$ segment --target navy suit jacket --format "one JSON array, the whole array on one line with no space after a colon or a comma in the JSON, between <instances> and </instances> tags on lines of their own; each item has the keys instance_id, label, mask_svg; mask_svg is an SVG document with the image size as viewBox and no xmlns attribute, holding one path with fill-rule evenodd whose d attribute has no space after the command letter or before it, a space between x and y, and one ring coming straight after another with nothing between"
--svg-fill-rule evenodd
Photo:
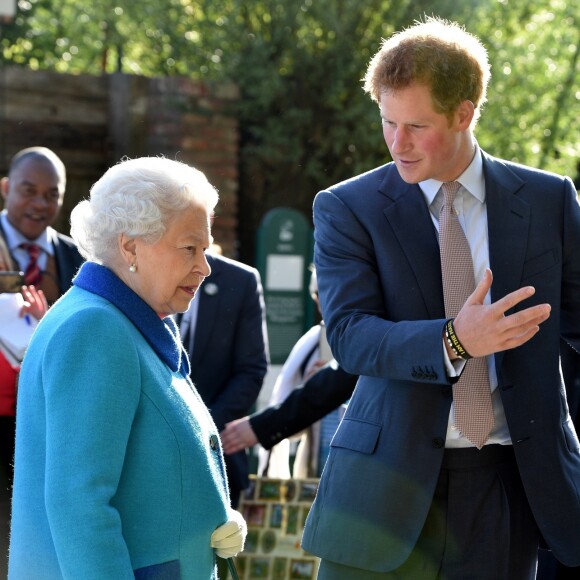
<instances>
[{"instance_id":1,"label":"navy suit jacket","mask_svg":"<svg viewBox=\"0 0 580 580\"><path fill-rule=\"evenodd\" d=\"M228 258L207 254L212 273L200 288L198 314L195 330L193 352L189 353L191 365L191 378L204 402L207 406L220 432L227 422L246 416L256 401L268 368L269 360L263 292L258 270ZM246 453L242 451L225 457L230 489L238 491L248 486L248 465Z\"/></svg>"},{"instance_id":2,"label":"navy suit jacket","mask_svg":"<svg viewBox=\"0 0 580 580\"><path fill-rule=\"evenodd\" d=\"M444 365L442 335L445 319L437 234L419 186L403 182L394 164L390 163L319 193L314 202L315 260L322 309L333 354L345 372L361 375L343 421L337 431L303 538L303 548L318 556L350 566L376 571L388 571L399 567L413 550L429 509L442 460L453 390ZM486 189L490 266L494 276L491 292L493 302L524 285L535 285L536 293L519 307L548 302L552 307L551 315L534 338L518 348L494 354L500 392L521 478L540 531L557 558L567 565L580 565L580 444L571 420L560 369L560 336L580 351L580 207L571 180L510 163L482 154Z\"/></svg>"},{"instance_id":3,"label":"navy suit jacket","mask_svg":"<svg viewBox=\"0 0 580 580\"><path fill-rule=\"evenodd\" d=\"M48 236L54 248L58 283L61 295L65 293L70 287L73 279L84 260L80 254L72 238L58 232L52 228L48 228Z\"/></svg>"},{"instance_id":4,"label":"navy suit jacket","mask_svg":"<svg viewBox=\"0 0 580 580\"><path fill-rule=\"evenodd\" d=\"M352 396L358 377L347 373L333 360L317 372L308 380L298 388L293 389L286 399L280 403L253 414L250 418L250 424L260 444L268 450L285 439L307 428L347 401Z\"/></svg>"}]
</instances>

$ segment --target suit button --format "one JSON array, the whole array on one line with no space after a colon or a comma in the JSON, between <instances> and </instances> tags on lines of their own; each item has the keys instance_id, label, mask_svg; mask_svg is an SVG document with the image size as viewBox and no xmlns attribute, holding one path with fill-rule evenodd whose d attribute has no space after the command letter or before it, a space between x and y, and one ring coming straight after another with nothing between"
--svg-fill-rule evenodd
<instances>
[{"instance_id":1,"label":"suit button","mask_svg":"<svg viewBox=\"0 0 580 580\"><path fill-rule=\"evenodd\" d=\"M218 447L218 436L214 434L211 434L209 440L210 447L212 450L216 450Z\"/></svg>"},{"instance_id":2,"label":"suit button","mask_svg":"<svg viewBox=\"0 0 580 580\"><path fill-rule=\"evenodd\" d=\"M437 437L433 439L433 446L436 448L441 448L444 446L445 442L443 438Z\"/></svg>"},{"instance_id":3,"label":"suit button","mask_svg":"<svg viewBox=\"0 0 580 580\"><path fill-rule=\"evenodd\" d=\"M444 387L443 387L441 391L443 396L446 397L451 397L452 395L452 388L448 386Z\"/></svg>"}]
</instances>

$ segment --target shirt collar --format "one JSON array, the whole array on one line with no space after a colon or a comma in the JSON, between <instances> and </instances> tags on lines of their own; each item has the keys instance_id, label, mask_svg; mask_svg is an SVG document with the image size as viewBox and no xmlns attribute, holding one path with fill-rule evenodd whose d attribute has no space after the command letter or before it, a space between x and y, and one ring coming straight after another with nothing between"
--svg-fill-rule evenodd
<instances>
[{"instance_id":1,"label":"shirt collar","mask_svg":"<svg viewBox=\"0 0 580 580\"><path fill-rule=\"evenodd\" d=\"M456 180L473 196L483 204L485 201L485 185L483 171L483 163L480 149L476 141L475 146L475 153L471 162L465 170ZM429 208L434 200L436 195L440 189L443 182L433 179L429 179L418 183L421 189Z\"/></svg>"},{"instance_id":2,"label":"shirt collar","mask_svg":"<svg viewBox=\"0 0 580 580\"><path fill-rule=\"evenodd\" d=\"M6 210L3 210L0 216L2 227L9 250L13 254L16 249L23 243L36 243L45 252L49 255L53 255L54 252L52 244L49 239L48 228L46 228L38 238L34 240L30 240L24 236L12 225L8 219Z\"/></svg>"}]
</instances>

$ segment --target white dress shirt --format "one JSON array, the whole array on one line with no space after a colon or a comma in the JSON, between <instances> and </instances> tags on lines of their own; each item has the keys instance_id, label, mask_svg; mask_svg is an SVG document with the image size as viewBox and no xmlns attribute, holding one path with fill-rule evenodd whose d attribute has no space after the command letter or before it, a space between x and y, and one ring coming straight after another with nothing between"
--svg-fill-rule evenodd
<instances>
[{"instance_id":1,"label":"white dress shirt","mask_svg":"<svg viewBox=\"0 0 580 580\"><path fill-rule=\"evenodd\" d=\"M199 288L192 300L188 309L183 315L180 324L180 334L185 348L191 358L193 352L194 344L195 330L197 321L199 306Z\"/></svg>"},{"instance_id":2,"label":"white dress shirt","mask_svg":"<svg viewBox=\"0 0 580 580\"><path fill-rule=\"evenodd\" d=\"M474 157L465 171L456 179L461 185L454 202L454 207L469 243L473 260L476 285L480 282L489 264L489 251L487 213L485 198L485 185L481 153L477 144ZM512 444L499 391L494 356L490 355L487 359L495 422L494 427L486 444ZM443 182L431 179L418 183L430 208L433 223L438 233L439 229L438 215L434 215L433 204L440 207L442 201L435 200ZM473 443L463 436L454 423L454 404L452 404L447 430L446 448L473 447ZM461 361L455 364L451 363L442 340L442 348L449 376L457 376L461 371L465 363ZM485 305L491 303L489 291L484 300Z\"/></svg>"},{"instance_id":3,"label":"white dress shirt","mask_svg":"<svg viewBox=\"0 0 580 580\"><path fill-rule=\"evenodd\" d=\"M6 209L0 214L0 218L9 251L11 255L17 263L21 271L25 271L29 261L29 255L26 249L19 246L24 243L36 243L42 250L38 259L38 264L41 271L45 271L47 266L48 256L53 254L53 247L49 240L46 228L36 240L30 240L23 236L9 221L6 214Z\"/></svg>"}]
</instances>

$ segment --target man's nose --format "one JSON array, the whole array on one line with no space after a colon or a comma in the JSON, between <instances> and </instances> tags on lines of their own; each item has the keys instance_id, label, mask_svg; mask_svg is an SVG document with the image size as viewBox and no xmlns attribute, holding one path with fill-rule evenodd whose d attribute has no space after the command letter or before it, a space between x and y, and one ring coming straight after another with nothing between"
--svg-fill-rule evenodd
<instances>
[{"instance_id":1,"label":"man's nose","mask_svg":"<svg viewBox=\"0 0 580 580\"><path fill-rule=\"evenodd\" d=\"M409 144L408 135L404 128L397 128L393 133L391 148L394 152L399 152L403 151L407 149Z\"/></svg>"}]
</instances>

